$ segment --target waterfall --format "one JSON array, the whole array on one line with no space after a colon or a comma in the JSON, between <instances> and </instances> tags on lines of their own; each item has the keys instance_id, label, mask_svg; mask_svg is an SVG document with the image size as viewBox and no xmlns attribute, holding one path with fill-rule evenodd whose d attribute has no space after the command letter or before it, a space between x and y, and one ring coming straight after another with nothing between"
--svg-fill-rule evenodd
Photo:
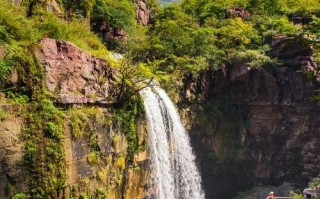
<instances>
[{"instance_id":1,"label":"waterfall","mask_svg":"<svg viewBox=\"0 0 320 199\"><path fill-rule=\"evenodd\" d=\"M179 116L173 104L165 92L165 91L158 87L152 87L154 89L148 88L143 89L140 93L144 100L144 103L148 125L149 137L150 168L152 172L149 183L149 198L156 199L204 199L204 194L201 187L201 179L195 163L195 157L192 151L188 135L183 126Z\"/></svg>"}]
</instances>

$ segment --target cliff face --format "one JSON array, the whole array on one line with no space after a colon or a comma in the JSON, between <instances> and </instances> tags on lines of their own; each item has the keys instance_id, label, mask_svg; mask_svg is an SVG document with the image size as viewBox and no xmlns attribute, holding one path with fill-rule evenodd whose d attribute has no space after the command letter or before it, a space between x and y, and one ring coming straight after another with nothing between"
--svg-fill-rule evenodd
<instances>
[{"instance_id":1,"label":"cliff face","mask_svg":"<svg viewBox=\"0 0 320 199\"><path fill-rule=\"evenodd\" d=\"M55 97L57 102L65 104L88 103L110 104L115 103L117 94L117 71L111 69L108 62L102 59L93 57L87 52L79 48L68 42L46 38L41 41L39 50L38 51L38 57L40 61L45 68L46 75L45 76L45 82L46 86L50 92L55 93Z\"/></svg>"},{"instance_id":2,"label":"cliff face","mask_svg":"<svg viewBox=\"0 0 320 199\"><path fill-rule=\"evenodd\" d=\"M311 55L311 49L298 41L287 37L274 42L273 55L281 59L283 64L276 68L260 68L255 69L246 64L235 66L216 71L208 70L197 76L190 75L184 79L184 87L182 95L186 98L179 104L190 132L201 167L205 189L208 198L231 198L236 192L245 190L256 185L280 185L285 182L289 182L304 185L312 178L317 176L320 171L320 159L318 155L319 148L320 114L320 109L317 102L312 101L315 91L319 88L319 84L315 77L307 79L308 75L315 76L317 66Z\"/></svg>"},{"instance_id":3,"label":"cliff face","mask_svg":"<svg viewBox=\"0 0 320 199\"><path fill-rule=\"evenodd\" d=\"M91 197L110 198L144 198L147 181L148 171L146 164L147 160L147 153L145 147L147 137L146 126L143 115L139 116L130 110L124 110L114 107L118 86L116 69L111 69L107 61L93 57L89 53L78 48L71 43L47 38L42 40L37 55L45 70L44 82L54 101L63 113L63 135L61 141L62 147L60 151L64 161L61 173L66 174L63 190L53 190L49 195L53 198ZM44 179L32 179L27 169L28 165L25 160L31 149L24 144L31 141L24 138L25 127L29 125L27 121L31 104L14 105L1 95L0 102L0 138L1 142L0 147L1 172L0 193L0 198L10 198L20 192L30 192L30 182L37 181L47 181L46 176L40 176ZM36 150L46 152L44 158L50 157L49 148L46 144L50 138L43 134L44 139L36 142ZM55 167L55 165L47 165L50 172L50 167ZM47 174L45 166L42 173ZM131 105L137 102L130 101ZM136 129L131 128L133 125Z\"/></svg>"},{"instance_id":4,"label":"cliff face","mask_svg":"<svg viewBox=\"0 0 320 199\"><path fill-rule=\"evenodd\" d=\"M0 120L0 158L1 162L0 173L0 198L7 198L7 195L11 194L13 187L16 186L21 187L19 188L26 191L26 185L24 184L25 174L23 171L22 161L24 144L20 141L19 137L23 126L23 122L20 115L21 111L21 107L19 106L1 106L0 109L4 115Z\"/></svg>"}]
</instances>

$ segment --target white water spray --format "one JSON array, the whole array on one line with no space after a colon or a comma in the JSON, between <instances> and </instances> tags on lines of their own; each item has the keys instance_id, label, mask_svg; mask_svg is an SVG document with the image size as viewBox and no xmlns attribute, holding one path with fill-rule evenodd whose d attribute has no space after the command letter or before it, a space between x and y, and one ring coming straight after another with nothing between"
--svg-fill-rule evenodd
<instances>
[{"instance_id":1,"label":"white water spray","mask_svg":"<svg viewBox=\"0 0 320 199\"><path fill-rule=\"evenodd\" d=\"M152 173L149 185L149 198L160 199L205 199L201 186L201 179L195 163L195 157L192 152L192 147L191 149L189 138L182 124L178 114L172 102L163 90L158 87L153 87L154 91L150 88L146 88L141 91L140 92L144 100L144 104L148 123L149 133L149 141L150 165Z\"/></svg>"}]
</instances>

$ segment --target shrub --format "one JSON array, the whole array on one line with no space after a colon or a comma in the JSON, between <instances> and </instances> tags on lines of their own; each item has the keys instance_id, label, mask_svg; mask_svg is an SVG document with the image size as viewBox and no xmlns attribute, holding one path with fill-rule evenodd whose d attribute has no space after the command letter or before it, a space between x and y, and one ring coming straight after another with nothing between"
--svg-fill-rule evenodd
<instances>
[{"instance_id":1,"label":"shrub","mask_svg":"<svg viewBox=\"0 0 320 199\"><path fill-rule=\"evenodd\" d=\"M304 199L303 193L302 195L300 192L298 192L290 191L290 197L293 199Z\"/></svg>"},{"instance_id":2,"label":"shrub","mask_svg":"<svg viewBox=\"0 0 320 199\"><path fill-rule=\"evenodd\" d=\"M240 18L232 18L234 19L229 19L225 21L225 25L223 25L220 29L216 30L216 33L218 37L218 46L222 47L223 48L243 48L251 44L255 44L260 43L260 36L258 35L258 31L249 23L244 21Z\"/></svg>"},{"instance_id":3,"label":"shrub","mask_svg":"<svg viewBox=\"0 0 320 199\"><path fill-rule=\"evenodd\" d=\"M100 153L95 152L97 151L93 151L89 153L88 158L89 159L87 159L90 164L99 164L99 163L101 160Z\"/></svg>"},{"instance_id":4,"label":"shrub","mask_svg":"<svg viewBox=\"0 0 320 199\"><path fill-rule=\"evenodd\" d=\"M1 60L0 58L0 82L3 84L5 82L6 78L10 71L10 65L9 67L5 60Z\"/></svg>"},{"instance_id":5,"label":"shrub","mask_svg":"<svg viewBox=\"0 0 320 199\"><path fill-rule=\"evenodd\" d=\"M98 176L101 182L105 184L106 185L107 184L108 176L108 172L106 168L103 168L98 171Z\"/></svg>"},{"instance_id":6,"label":"shrub","mask_svg":"<svg viewBox=\"0 0 320 199\"><path fill-rule=\"evenodd\" d=\"M45 125L45 130L44 130L47 136L50 137L57 139L61 139L63 136L63 132L60 126L59 127L56 123L52 122L47 122Z\"/></svg>"},{"instance_id":7,"label":"shrub","mask_svg":"<svg viewBox=\"0 0 320 199\"><path fill-rule=\"evenodd\" d=\"M134 26L135 22L135 18L134 5L132 2L125 0L97 0L93 12L92 20L96 23L100 23L104 21L109 25L112 27L122 28L126 30L127 31L131 31Z\"/></svg>"},{"instance_id":8,"label":"shrub","mask_svg":"<svg viewBox=\"0 0 320 199\"><path fill-rule=\"evenodd\" d=\"M270 57L266 55L264 51L260 50L246 50L244 51L235 51L230 53L230 62L233 64L240 64L247 63L252 67L262 67L270 65L276 65L277 63L278 62L274 59L271 59Z\"/></svg>"},{"instance_id":9,"label":"shrub","mask_svg":"<svg viewBox=\"0 0 320 199\"><path fill-rule=\"evenodd\" d=\"M27 198L25 194L23 193L17 193L19 194L15 194L12 199L26 199Z\"/></svg>"},{"instance_id":10,"label":"shrub","mask_svg":"<svg viewBox=\"0 0 320 199\"><path fill-rule=\"evenodd\" d=\"M7 116L7 113L3 110L1 106L0 107L0 121L4 120Z\"/></svg>"},{"instance_id":11,"label":"shrub","mask_svg":"<svg viewBox=\"0 0 320 199\"><path fill-rule=\"evenodd\" d=\"M122 157L120 157L116 160L115 165L116 167L122 170L125 168L125 158L121 156Z\"/></svg>"},{"instance_id":12,"label":"shrub","mask_svg":"<svg viewBox=\"0 0 320 199\"><path fill-rule=\"evenodd\" d=\"M320 185L320 176L318 177L317 177L313 179L312 180L309 186L311 188L313 188L319 185Z\"/></svg>"}]
</instances>

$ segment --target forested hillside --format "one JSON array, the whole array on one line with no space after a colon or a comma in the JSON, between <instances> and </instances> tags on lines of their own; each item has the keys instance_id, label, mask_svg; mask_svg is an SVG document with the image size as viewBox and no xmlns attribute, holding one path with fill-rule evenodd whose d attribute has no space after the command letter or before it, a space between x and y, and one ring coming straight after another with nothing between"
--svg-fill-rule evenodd
<instances>
[{"instance_id":1,"label":"forested hillside","mask_svg":"<svg viewBox=\"0 0 320 199\"><path fill-rule=\"evenodd\" d=\"M147 164L148 157L145 115L139 91L156 81L163 87L178 106L187 128L191 133L191 139L203 179L207 198L227 199L256 186L278 185L287 182L299 184L298 188L306 187L309 181L320 173L318 153L318 106L320 82L320 0L183 0L179 1L135 0L0 0L0 128L2 132L0 147L0 198L145 198L149 172ZM269 164L268 160L279 160L286 157L286 164ZM227 183L239 183L228 190ZM246 182L239 178L249 177Z\"/></svg>"}]
</instances>

